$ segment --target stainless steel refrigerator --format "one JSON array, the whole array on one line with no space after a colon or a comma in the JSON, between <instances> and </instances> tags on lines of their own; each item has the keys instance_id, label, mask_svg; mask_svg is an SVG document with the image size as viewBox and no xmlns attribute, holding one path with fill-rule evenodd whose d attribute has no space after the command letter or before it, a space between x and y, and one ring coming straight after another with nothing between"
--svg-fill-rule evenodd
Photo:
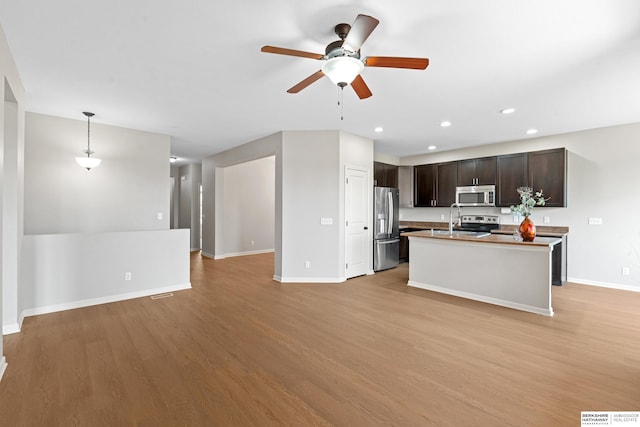
<instances>
[{"instance_id":1,"label":"stainless steel refrigerator","mask_svg":"<svg viewBox=\"0 0 640 427\"><path fill-rule=\"evenodd\" d=\"M379 271L395 267L399 262L399 224L398 220L399 214L399 192L397 188L381 187L374 187L374 231L373 235L374 259L374 271Z\"/></svg>"}]
</instances>

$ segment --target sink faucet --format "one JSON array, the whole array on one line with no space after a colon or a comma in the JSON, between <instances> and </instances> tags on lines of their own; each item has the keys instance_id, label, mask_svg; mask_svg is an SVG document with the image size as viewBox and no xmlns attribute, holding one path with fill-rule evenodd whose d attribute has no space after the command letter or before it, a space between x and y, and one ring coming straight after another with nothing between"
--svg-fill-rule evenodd
<instances>
[{"instance_id":1,"label":"sink faucet","mask_svg":"<svg viewBox=\"0 0 640 427\"><path fill-rule=\"evenodd\" d=\"M452 235L453 233L453 214L452 209L455 205L457 207L458 215L458 217L457 224L460 225L461 216L461 212L460 207L457 203L453 203L450 207L449 227L449 234Z\"/></svg>"}]
</instances>

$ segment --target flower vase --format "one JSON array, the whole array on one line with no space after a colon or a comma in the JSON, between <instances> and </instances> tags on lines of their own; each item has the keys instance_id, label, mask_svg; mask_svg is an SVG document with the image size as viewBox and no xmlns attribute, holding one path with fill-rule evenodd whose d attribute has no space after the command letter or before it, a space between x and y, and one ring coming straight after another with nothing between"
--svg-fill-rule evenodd
<instances>
[{"instance_id":1,"label":"flower vase","mask_svg":"<svg viewBox=\"0 0 640 427\"><path fill-rule=\"evenodd\" d=\"M519 232L522 237L523 241L531 242L535 239L536 233L536 228L534 222L527 215L519 226Z\"/></svg>"}]
</instances>

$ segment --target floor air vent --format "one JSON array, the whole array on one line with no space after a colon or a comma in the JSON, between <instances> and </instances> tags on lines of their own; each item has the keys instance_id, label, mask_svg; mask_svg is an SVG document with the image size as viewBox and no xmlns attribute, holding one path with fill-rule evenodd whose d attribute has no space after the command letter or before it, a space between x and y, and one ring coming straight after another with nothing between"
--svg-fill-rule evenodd
<instances>
[{"instance_id":1,"label":"floor air vent","mask_svg":"<svg viewBox=\"0 0 640 427\"><path fill-rule=\"evenodd\" d=\"M154 300L159 299L166 298L174 296L174 294L172 293L162 293L164 294L159 294L151 296L150 298Z\"/></svg>"}]
</instances>

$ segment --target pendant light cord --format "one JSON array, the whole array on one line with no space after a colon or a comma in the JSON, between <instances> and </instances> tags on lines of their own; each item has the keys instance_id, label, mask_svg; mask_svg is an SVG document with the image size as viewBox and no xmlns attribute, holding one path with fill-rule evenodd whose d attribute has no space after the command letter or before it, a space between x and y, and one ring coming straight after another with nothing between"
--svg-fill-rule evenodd
<instances>
[{"instance_id":1,"label":"pendant light cord","mask_svg":"<svg viewBox=\"0 0 640 427\"><path fill-rule=\"evenodd\" d=\"M83 112L83 113L87 118L88 122L87 131L87 157L91 157L91 153L90 142L90 120L93 115L94 117L94 113L88 112Z\"/></svg>"},{"instance_id":2,"label":"pendant light cord","mask_svg":"<svg viewBox=\"0 0 640 427\"><path fill-rule=\"evenodd\" d=\"M90 117L92 116L87 116L88 122L88 144L87 153L87 157L90 157L91 150L90 147Z\"/></svg>"}]
</instances>

